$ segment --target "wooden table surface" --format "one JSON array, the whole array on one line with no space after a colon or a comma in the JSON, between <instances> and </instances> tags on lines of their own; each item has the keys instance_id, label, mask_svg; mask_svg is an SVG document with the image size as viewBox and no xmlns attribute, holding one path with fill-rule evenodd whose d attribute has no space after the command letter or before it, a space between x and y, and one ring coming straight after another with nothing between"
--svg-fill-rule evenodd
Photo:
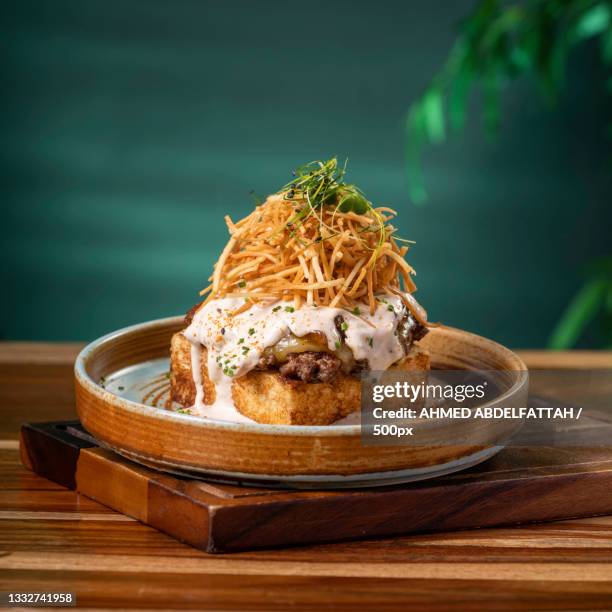
<instances>
[{"instance_id":1,"label":"wooden table surface","mask_svg":"<svg viewBox=\"0 0 612 612\"><path fill-rule=\"evenodd\" d=\"M559 609L583 610L612 609L612 516L527 526L419 536L217 556L206 555L107 508L24 470L18 460L18 433L21 422L75 418L71 367L80 344L2 343L0 351L0 591L76 591L79 608L178 608L255 610L296 609L454 610ZM612 353L579 352L555 353L526 351L521 353L530 368L612 367Z\"/></svg>"}]
</instances>

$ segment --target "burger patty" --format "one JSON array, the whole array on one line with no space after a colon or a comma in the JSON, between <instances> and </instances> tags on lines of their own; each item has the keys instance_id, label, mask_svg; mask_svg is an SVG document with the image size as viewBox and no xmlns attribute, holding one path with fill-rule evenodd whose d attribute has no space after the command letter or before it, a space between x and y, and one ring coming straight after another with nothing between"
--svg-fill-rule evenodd
<instances>
[{"instance_id":1,"label":"burger patty","mask_svg":"<svg viewBox=\"0 0 612 612\"><path fill-rule=\"evenodd\" d=\"M428 329L420 323L410 314L407 311L400 319L397 326L396 333L406 355L409 351L413 343L423 338L428 333Z\"/></svg>"},{"instance_id":2,"label":"burger patty","mask_svg":"<svg viewBox=\"0 0 612 612\"><path fill-rule=\"evenodd\" d=\"M187 327L191 324L195 314L203 302L199 302L189 309L185 315L184 319L184 323Z\"/></svg>"},{"instance_id":3,"label":"burger patty","mask_svg":"<svg viewBox=\"0 0 612 612\"><path fill-rule=\"evenodd\" d=\"M309 383L321 382L325 383L333 381L341 370L342 364L341 360L331 353L306 351L308 352L289 354L286 362L279 367L279 373L285 378L291 380L299 380Z\"/></svg>"}]
</instances>

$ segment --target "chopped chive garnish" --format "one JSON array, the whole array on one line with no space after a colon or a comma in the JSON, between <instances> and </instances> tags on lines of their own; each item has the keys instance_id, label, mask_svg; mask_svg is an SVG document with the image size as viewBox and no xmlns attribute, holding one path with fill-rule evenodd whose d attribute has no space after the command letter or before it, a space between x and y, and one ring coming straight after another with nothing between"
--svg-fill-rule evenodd
<instances>
[{"instance_id":1,"label":"chopped chive garnish","mask_svg":"<svg viewBox=\"0 0 612 612\"><path fill-rule=\"evenodd\" d=\"M347 322L345 321L343 321L340 326L341 330L346 332L349 326Z\"/></svg>"},{"instance_id":2,"label":"chopped chive garnish","mask_svg":"<svg viewBox=\"0 0 612 612\"><path fill-rule=\"evenodd\" d=\"M248 334L251 335L255 334L255 329L253 328L251 328L248 330Z\"/></svg>"},{"instance_id":3,"label":"chopped chive garnish","mask_svg":"<svg viewBox=\"0 0 612 612\"><path fill-rule=\"evenodd\" d=\"M284 310L287 312L292 313L295 311L295 308L291 306L286 306Z\"/></svg>"}]
</instances>

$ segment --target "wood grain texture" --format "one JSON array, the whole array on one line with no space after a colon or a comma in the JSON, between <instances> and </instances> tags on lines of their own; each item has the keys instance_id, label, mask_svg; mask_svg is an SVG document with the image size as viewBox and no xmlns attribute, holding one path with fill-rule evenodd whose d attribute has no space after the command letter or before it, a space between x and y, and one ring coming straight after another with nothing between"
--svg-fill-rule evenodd
<instances>
[{"instance_id":1,"label":"wood grain texture","mask_svg":"<svg viewBox=\"0 0 612 612\"><path fill-rule=\"evenodd\" d=\"M54 423L23 425L21 439L25 465L102 503L207 552L214 553L382 536L473 528L598 515L612 512L612 452L608 448L574 449L521 447L507 448L490 460L472 469L429 481L376 489L327 491L293 491L243 487L202 482L160 473L129 461L109 450L92 445L93 439L76 422ZM612 440L612 423L595 419L591 426Z\"/></svg>"},{"instance_id":2,"label":"wood grain texture","mask_svg":"<svg viewBox=\"0 0 612 612\"><path fill-rule=\"evenodd\" d=\"M279 550L244 552L222 557L207 555L135 521L108 521L103 518L116 513L27 471L19 464L19 451L8 443L18 440L19 425L25 421L63 419L74 417L70 358L46 366L36 357L37 345L28 345L18 365L9 359L14 346L0 346L0 510L20 514L0 515L0 590L76 590L80 609L94 608L175 609L278 609L475 610L608 610L612 608L612 516L527 526L411 536ZM603 362L612 363L612 353L577 355L563 352L563 367L603 367ZM548 363L540 352L536 362L542 367L558 367L558 353ZM531 368L530 353L521 353ZM92 515L92 520L81 520L83 514ZM56 389L65 390L58 396L52 396Z\"/></svg>"}]
</instances>

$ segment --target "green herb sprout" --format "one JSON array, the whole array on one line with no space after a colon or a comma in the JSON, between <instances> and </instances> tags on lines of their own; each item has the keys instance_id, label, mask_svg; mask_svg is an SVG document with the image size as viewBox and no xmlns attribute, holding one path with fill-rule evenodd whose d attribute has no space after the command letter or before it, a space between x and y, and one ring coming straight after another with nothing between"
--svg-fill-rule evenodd
<instances>
[{"instance_id":1,"label":"green herb sprout","mask_svg":"<svg viewBox=\"0 0 612 612\"><path fill-rule=\"evenodd\" d=\"M280 193L284 193L284 197L289 200L305 200L310 209L316 210L325 205L333 205L343 212L354 212L358 214L364 214L372 208L371 204L355 185L345 183L343 179L346 172L346 160L342 168L338 164L337 157L326 161L314 161L297 168L294 172L294 179L281 188Z\"/></svg>"}]
</instances>

